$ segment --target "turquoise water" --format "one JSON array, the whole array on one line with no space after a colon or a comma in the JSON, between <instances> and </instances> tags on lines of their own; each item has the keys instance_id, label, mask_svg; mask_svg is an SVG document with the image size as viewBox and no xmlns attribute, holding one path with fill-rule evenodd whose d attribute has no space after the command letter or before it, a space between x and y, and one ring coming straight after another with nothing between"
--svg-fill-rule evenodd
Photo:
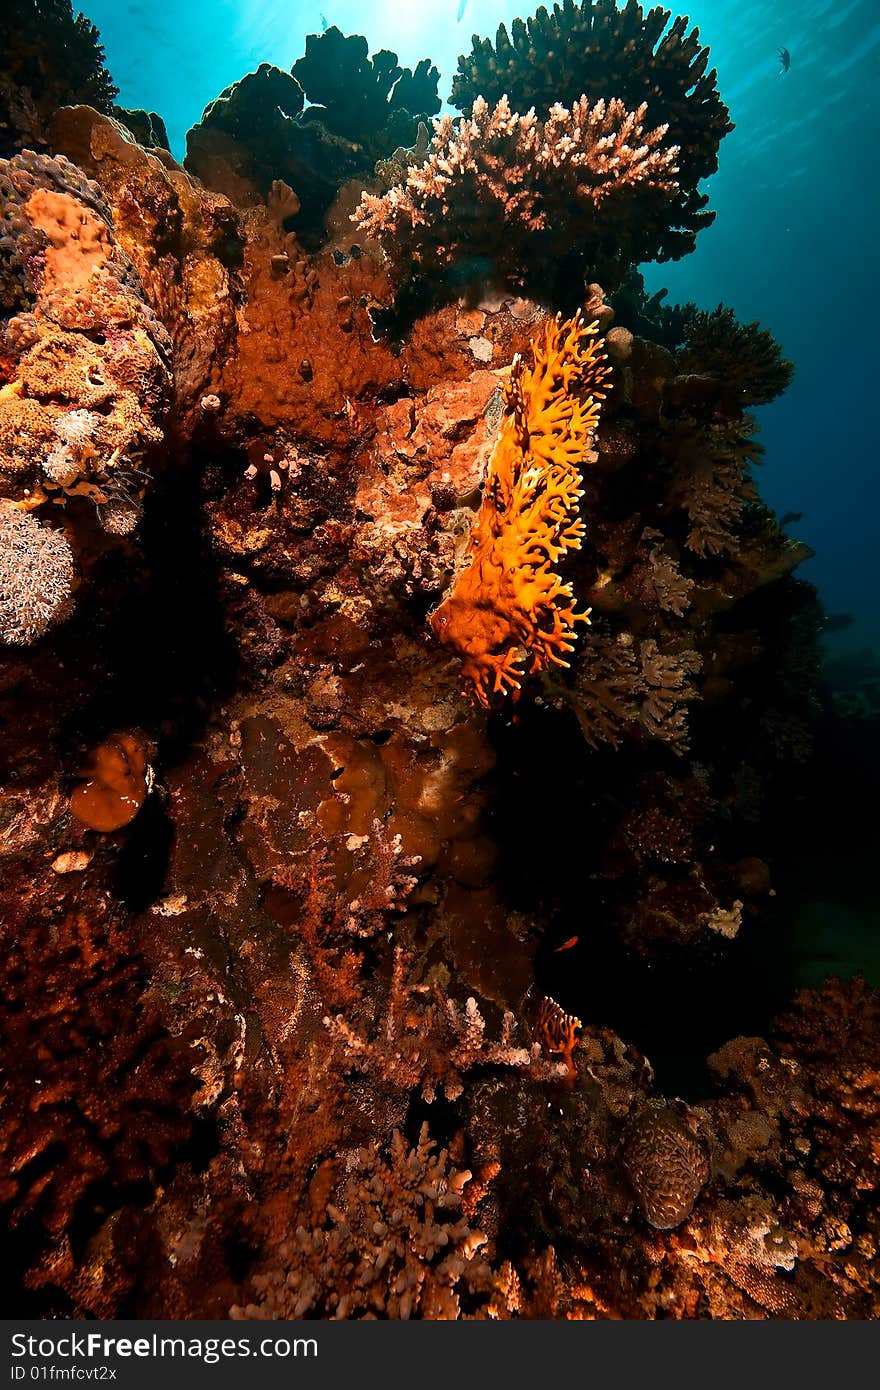
<instances>
[{"instance_id":1,"label":"turquoise water","mask_svg":"<svg viewBox=\"0 0 880 1390\"><path fill-rule=\"evenodd\" d=\"M850 612L857 621L837 641L847 646L880 644L880 587L875 580L876 514L880 502L872 381L877 369L876 328L880 304L874 266L877 230L876 155L880 66L880 13L874 0L764 0L746 5L720 0L696 0L685 9L711 50L721 92L737 128L721 143L719 172L708 184L717 222L699 235L695 253L678 264L645 267L649 288L669 287L671 300L730 305L741 320L761 319L797 364L794 384L783 397L759 412L767 459L761 480L762 495L780 513L803 512L792 531L817 551L800 573L818 585L828 612ZM326 0L320 5L248 0L199 0L180 7L158 8L144 1L90 0L86 13L99 26L122 105L157 110L167 125L174 154L183 158L187 130L219 91L264 60L287 68L303 53L305 36L327 24L367 36L372 50L390 46L408 66L428 55L441 70L440 94L447 96L458 54L470 48L470 34L493 35L498 23L533 11L516 0L468 0L458 21L459 0L424 0L418 5ZM784 45L791 53L791 71L780 76L777 50Z\"/></svg>"}]
</instances>

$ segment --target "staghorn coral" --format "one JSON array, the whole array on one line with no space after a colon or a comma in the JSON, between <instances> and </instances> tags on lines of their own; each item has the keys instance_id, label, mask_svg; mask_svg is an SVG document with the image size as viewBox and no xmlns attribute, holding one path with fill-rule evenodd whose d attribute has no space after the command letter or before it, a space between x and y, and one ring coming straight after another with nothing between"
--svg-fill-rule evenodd
<instances>
[{"instance_id":1,"label":"staghorn coral","mask_svg":"<svg viewBox=\"0 0 880 1390\"><path fill-rule=\"evenodd\" d=\"M472 531L464 563L449 594L431 616L431 626L438 639L462 655L462 676L477 703L488 707L493 695L511 693L516 699L524 678L554 665L566 666L564 656L573 649L573 625L588 616L576 613L571 589L551 569L568 551L579 548L586 528L576 514L582 480L579 466L593 457L590 448L608 378L595 323L587 328L578 315L570 321L550 320L532 345L532 366L516 358L505 394L506 415L489 466L483 501Z\"/></svg>"},{"instance_id":2,"label":"staghorn coral","mask_svg":"<svg viewBox=\"0 0 880 1390\"><path fill-rule=\"evenodd\" d=\"M279 1249L280 1270L252 1278L255 1302L231 1309L233 1318L361 1317L455 1319L462 1315L462 1296L485 1303L493 1285L491 1268L481 1253L487 1237L470 1225L474 1203L465 1215L464 1199L472 1179L471 1171L455 1167L446 1149L438 1150L424 1123L414 1148L395 1130L385 1150L365 1147L347 1156L345 1172L327 1204L325 1224L316 1228L298 1227L293 1240Z\"/></svg>"},{"instance_id":3,"label":"staghorn coral","mask_svg":"<svg viewBox=\"0 0 880 1390\"><path fill-rule=\"evenodd\" d=\"M654 259L668 228L670 200L676 189L678 148L666 140L666 126L647 127L645 104L629 111L620 99L574 99L570 108L555 104L542 122L532 110L518 115L504 96L492 107L479 97L470 116L457 122L447 115L438 120L426 162L409 169L405 182L378 196L366 192L353 218L362 233L380 243L398 280L404 282L430 274L434 294L442 274L458 285L470 263L480 280L496 279L521 291L551 279L555 299L569 298L580 274L613 275L621 262Z\"/></svg>"},{"instance_id":4,"label":"staghorn coral","mask_svg":"<svg viewBox=\"0 0 880 1390\"><path fill-rule=\"evenodd\" d=\"M62 532L41 524L34 516L11 503L0 500L0 641L24 646L36 641L70 612L75 569L72 551Z\"/></svg>"},{"instance_id":5,"label":"staghorn coral","mask_svg":"<svg viewBox=\"0 0 880 1390\"><path fill-rule=\"evenodd\" d=\"M690 1214L699 1195L709 1176L709 1166L705 1143L699 1138L696 1120L681 1102L650 1101L635 1117L626 1136L624 1151L624 1166L644 1217L654 1228L667 1229L680 1225Z\"/></svg>"},{"instance_id":6,"label":"staghorn coral","mask_svg":"<svg viewBox=\"0 0 880 1390\"><path fill-rule=\"evenodd\" d=\"M568 105L583 95L590 101L613 95L633 110L647 102L649 119L668 128L668 142L679 147L677 188L667 227L657 252L657 259L678 259L692 249L697 232L715 218L704 208L708 199L697 191L699 181L716 171L719 142L733 127L717 91L715 70L707 71L710 50L700 46L698 29L687 31L688 18L678 17L669 24L672 12L657 5L646 14L637 0L628 0L622 9L612 0L565 0L550 13L542 6L529 20L499 26L495 44L474 35L472 54L460 57L450 100L461 110L470 114L480 98L492 103L506 95L515 110L534 108L541 117L556 101Z\"/></svg>"},{"instance_id":7,"label":"staghorn coral","mask_svg":"<svg viewBox=\"0 0 880 1390\"><path fill-rule=\"evenodd\" d=\"M731 309L720 305L712 312L698 311L695 306L686 306L692 310L684 319L683 332L684 344L675 357L681 372L711 376L723 383L725 391L741 408L768 403L784 392L791 383L794 365L783 358L781 349L767 330L762 329L757 321L744 326L737 322Z\"/></svg>"}]
</instances>

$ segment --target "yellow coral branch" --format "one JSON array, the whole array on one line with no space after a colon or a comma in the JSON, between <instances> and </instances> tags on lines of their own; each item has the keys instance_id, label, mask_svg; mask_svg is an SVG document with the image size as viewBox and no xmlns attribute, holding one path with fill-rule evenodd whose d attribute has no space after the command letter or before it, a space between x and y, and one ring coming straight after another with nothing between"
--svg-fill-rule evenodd
<instances>
[{"instance_id":1,"label":"yellow coral branch","mask_svg":"<svg viewBox=\"0 0 880 1390\"><path fill-rule=\"evenodd\" d=\"M531 366L517 354L505 394L506 413L488 470L483 500L472 531L464 564L449 594L429 618L437 639L459 652L464 680L475 701L488 708L492 695L509 693L516 699L524 677L554 665L567 666L576 622L589 620L588 613L576 613L572 590L552 569L556 562L581 545L586 530L577 510L583 492L580 466L591 457L591 444L608 386L609 371L596 323L585 325L579 314L569 321L549 320L531 346Z\"/></svg>"}]
</instances>

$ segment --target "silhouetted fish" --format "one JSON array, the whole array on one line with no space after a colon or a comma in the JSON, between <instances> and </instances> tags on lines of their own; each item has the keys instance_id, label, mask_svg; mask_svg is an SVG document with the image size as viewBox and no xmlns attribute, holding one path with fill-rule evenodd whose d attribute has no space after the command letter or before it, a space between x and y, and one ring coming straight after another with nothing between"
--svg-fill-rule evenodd
<instances>
[{"instance_id":1,"label":"silhouetted fish","mask_svg":"<svg viewBox=\"0 0 880 1390\"><path fill-rule=\"evenodd\" d=\"M467 3L467 0L459 0L456 18L456 22L461 22L465 12Z\"/></svg>"},{"instance_id":2,"label":"silhouetted fish","mask_svg":"<svg viewBox=\"0 0 880 1390\"><path fill-rule=\"evenodd\" d=\"M328 23L324 15L321 13L320 18L322 29L325 33L328 29Z\"/></svg>"},{"instance_id":3,"label":"silhouetted fish","mask_svg":"<svg viewBox=\"0 0 880 1390\"><path fill-rule=\"evenodd\" d=\"M777 75L783 75L789 71L791 63L791 58L790 51L784 47L778 48L778 54L781 66Z\"/></svg>"},{"instance_id":4,"label":"silhouetted fish","mask_svg":"<svg viewBox=\"0 0 880 1390\"><path fill-rule=\"evenodd\" d=\"M803 512L793 511L788 511L780 518L779 525L783 528L790 524L800 521L803 516Z\"/></svg>"}]
</instances>

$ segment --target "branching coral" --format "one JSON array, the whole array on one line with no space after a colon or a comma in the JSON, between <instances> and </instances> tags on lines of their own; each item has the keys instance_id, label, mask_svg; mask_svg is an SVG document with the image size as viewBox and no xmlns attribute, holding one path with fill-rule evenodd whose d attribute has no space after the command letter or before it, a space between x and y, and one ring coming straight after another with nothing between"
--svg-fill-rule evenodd
<instances>
[{"instance_id":1,"label":"branching coral","mask_svg":"<svg viewBox=\"0 0 880 1390\"><path fill-rule=\"evenodd\" d=\"M439 119L426 163L409 169L405 182L379 197L365 193L354 218L363 234L380 242L399 279L442 272L468 263L521 289L555 274L561 296L578 270L614 276L616 267L629 261L653 259L658 253L670 222L669 203L676 190L678 148L667 137L667 126L649 127L644 103L631 111L618 99L573 99L570 109L556 104L542 121L531 111L517 115L505 96L492 108L480 97L468 119Z\"/></svg>"},{"instance_id":2,"label":"branching coral","mask_svg":"<svg viewBox=\"0 0 880 1390\"><path fill-rule=\"evenodd\" d=\"M474 36L472 54L461 57L453 84L452 103L469 114L480 97L491 103L506 95L514 108L523 112L534 106L540 116L555 102L571 103L583 95L591 102L613 94L632 110L647 102L649 120L668 127L668 141L680 147L678 185L675 207L669 218L670 233L663 239L659 259L679 258L692 248L697 231L715 216L703 210L707 199L696 191L699 181L716 171L719 142L732 127L717 90L715 69L708 72L709 50L700 46L698 29L688 30L688 18L678 16L670 26L671 11L657 5L646 14L637 0L629 0L621 10L613 0L565 0L550 13L542 7L528 21L514 20L509 33L502 23L494 42Z\"/></svg>"},{"instance_id":3,"label":"branching coral","mask_svg":"<svg viewBox=\"0 0 880 1390\"><path fill-rule=\"evenodd\" d=\"M71 549L62 532L41 524L34 516L11 503L0 501L0 641L22 645L33 642L63 618L69 610L75 571Z\"/></svg>"},{"instance_id":4,"label":"branching coral","mask_svg":"<svg viewBox=\"0 0 880 1390\"><path fill-rule=\"evenodd\" d=\"M703 663L696 651L685 647L664 652L652 638L636 643L630 633L621 633L614 639L598 627L587 635L571 698L587 741L595 748L604 743L617 748L628 738L666 743L681 755L688 747L688 705L697 697L693 679Z\"/></svg>"},{"instance_id":5,"label":"branching coral","mask_svg":"<svg viewBox=\"0 0 880 1390\"><path fill-rule=\"evenodd\" d=\"M683 372L717 377L738 405L746 407L770 402L786 390L792 380L794 365L782 357L782 351L770 333L755 322L745 325L739 324L730 308L719 305L712 313L694 310L684 321L684 347L677 355L677 363Z\"/></svg>"},{"instance_id":6,"label":"branching coral","mask_svg":"<svg viewBox=\"0 0 880 1390\"><path fill-rule=\"evenodd\" d=\"M483 501L471 534L464 565L450 593L429 620L436 637L462 655L464 679L475 700L487 708L494 694L511 693L516 698L525 676L539 673L551 665L566 666L565 655L572 651L574 625L588 616L576 613L571 589L551 568L569 551L579 549L586 529L577 512L582 480L580 465L591 458L591 443L607 388L608 371L595 323L587 328L578 316L566 322L551 319L533 342L531 367L517 357L505 395L506 414L489 466Z\"/></svg>"},{"instance_id":7,"label":"branching coral","mask_svg":"<svg viewBox=\"0 0 880 1390\"><path fill-rule=\"evenodd\" d=\"M348 1158L347 1170L327 1205L327 1223L316 1228L298 1227L294 1240L279 1250L280 1270L252 1279L257 1302L232 1310L233 1318L300 1318L307 1315L340 1319L361 1317L455 1319L461 1315L461 1294L488 1296L493 1284L491 1268L480 1252L486 1244L485 1233L471 1228L462 1202L473 1174L454 1165L445 1149L438 1152L425 1124L413 1149L396 1130L385 1153L363 1147Z\"/></svg>"},{"instance_id":8,"label":"branching coral","mask_svg":"<svg viewBox=\"0 0 880 1390\"><path fill-rule=\"evenodd\" d=\"M526 1069L538 1079L558 1079L567 1068L542 1061L539 1045L531 1049L515 1045L516 1021L512 1013L506 1011L497 1043L486 1039L486 1022L474 997L468 999L463 1009L437 986L414 986L408 978L410 959L399 947L395 952L386 1014L377 1035L371 1038L356 1031L342 1015L324 1018L329 1031L342 1045L346 1067L371 1073L377 1084L407 1091L419 1086L425 1100L432 1102L441 1086L448 1101L458 1099L464 1088L463 1074L476 1066L500 1066Z\"/></svg>"}]
</instances>

